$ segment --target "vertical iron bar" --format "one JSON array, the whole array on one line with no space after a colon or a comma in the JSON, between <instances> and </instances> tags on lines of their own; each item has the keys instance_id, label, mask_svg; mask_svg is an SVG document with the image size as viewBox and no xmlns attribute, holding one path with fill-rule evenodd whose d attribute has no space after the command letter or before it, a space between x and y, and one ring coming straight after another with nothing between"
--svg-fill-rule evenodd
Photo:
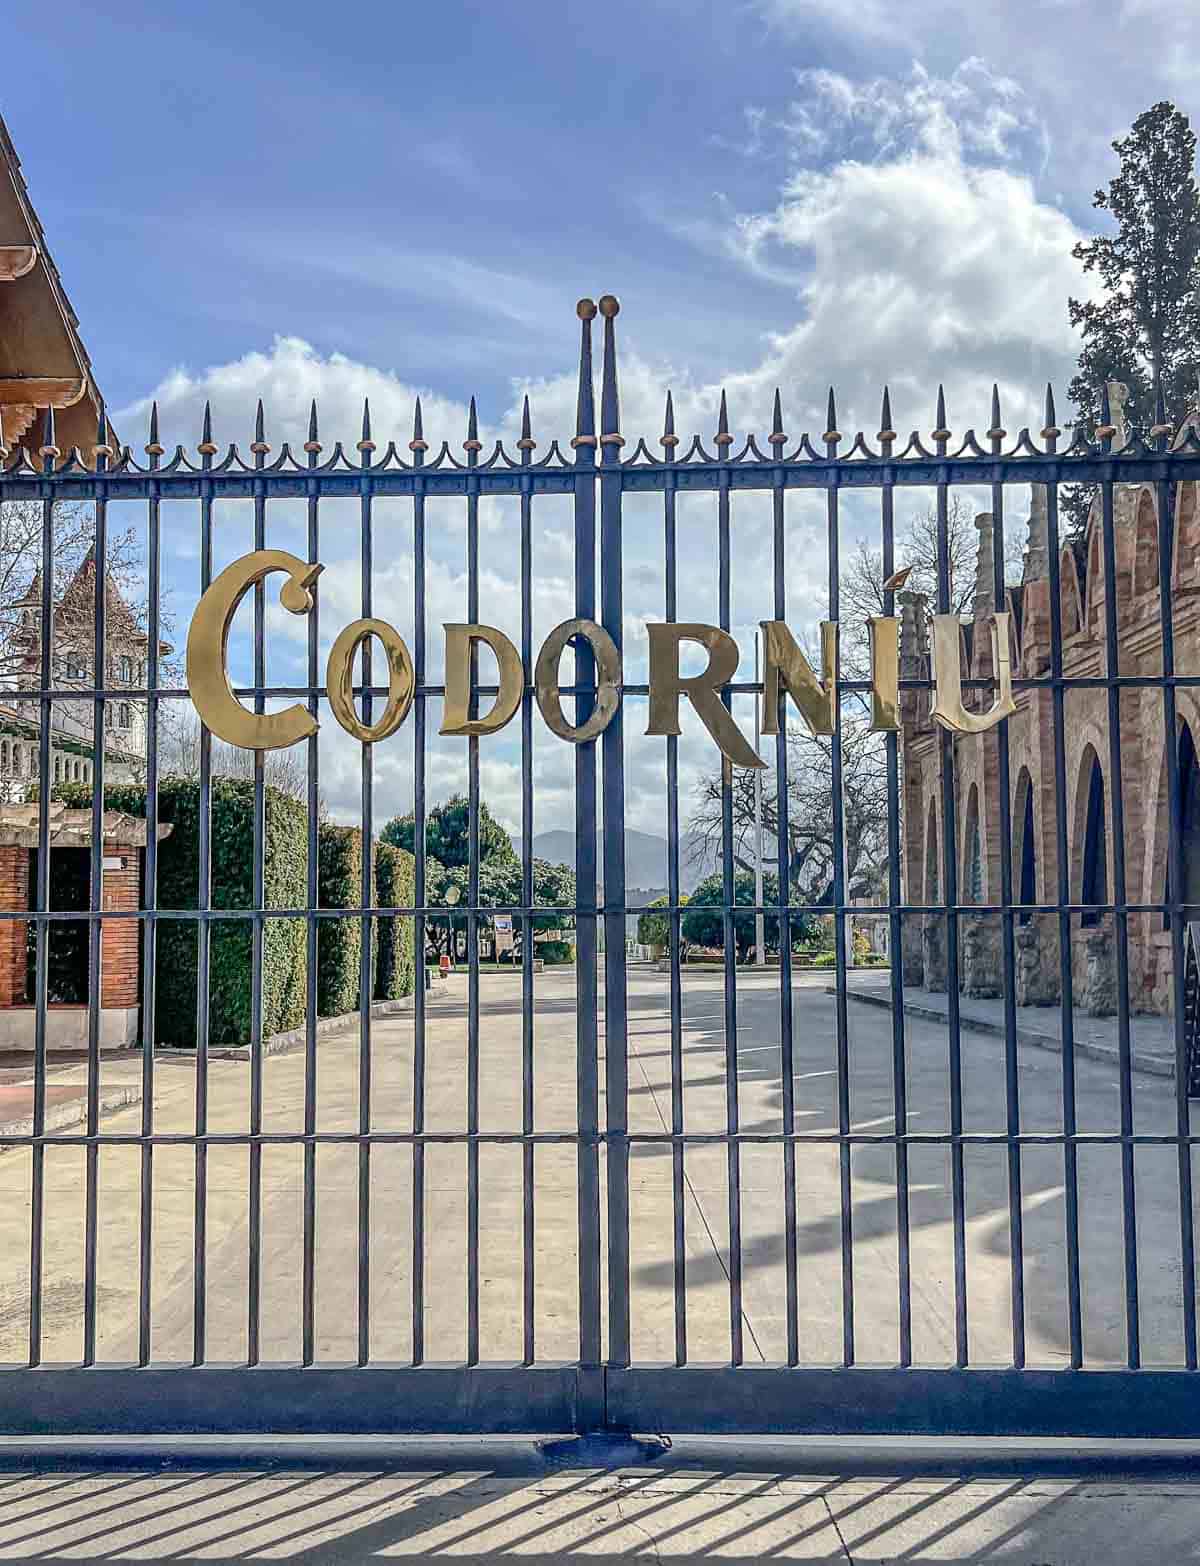
<instances>
[{"instance_id":1,"label":"vertical iron bar","mask_svg":"<svg viewBox=\"0 0 1200 1566\"><path fill-rule=\"evenodd\" d=\"M87 1127L90 1137L98 1133L100 1089L100 1030L103 989L101 921L94 916L89 922L88 971L88 1034ZM95 1363L98 1223L98 1146L90 1142L85 1157L85 1226L83 1364ZM105 457L96 453L93 628L93 673L96 690L107 687L105 565L107 549L107 497L103 477ZM93 698L93 751L89 907L95 916L103 908L104 765L106 745L104 700L98 695ZM142 1364L148 1356L149 1304L149 1216L151 1183L147 1148L143 1146L140 1206L140 1294L139 1359ZM148 1014L143 1007L143 1135L153 1128L147 1119L148 1099L145 1081L152 1055L152 1037L146 1036ZM151 541L156 531L158 498L147 501ZM151 469L158 463L151 454ZM150 797L147 779L147 806Z\"/></svg>"},{"instance_id":2,"label":"vertical iron bar","mask_svg":"<svg viewBox=\"0 0 1200 1566\"><path fill-rule=\"evenodd\" d=\"M312 1139L317 1129L317 1003L318 965L319 841L320 813L319 776L319 736L315 731L306 741L306 956L303 1190L301 1363L307 1367L315 1361L316 1144ZM311 585L312 605L306 624L308 709L314 720L319 720L319 595L319 578ZM307 482L307 561L315 564L320 558L319 480L311 477ZM307 452L309 469L317 467L320 448L315 400L311 408Z\"/></svg>"},{"instance_id":3,"label":"vertical iron bar","mask_svg":"<svg viewBox=\"0 0 1200 1566\"><path fill-rule=\"evenodd\" d=\"M963 1114L959 996L957 838L956 813L956 755L953 735L943 729L940 733L942 802L943 806L943 874L947 929L947 982L949 1049L950 1148L954 1266L956 1367L965 1367L968 1361L964 1149L961 1141ZM948 474L943 467L936 486L937 590L939 613L952 613L948 532ZM942 394L939 388L937 431L945 431L945 415ZM945 457L948 437L940 434L936 439L938 457Z\"/></svg>"},{"instance_id":4,"label":"vertical iron bar","mask_svg":"<svg viewBox=\"0 0 1200 1566\"><path fill-rule=\"evenodd\" d=\"M1011 811L1012 802L1008 719L1003 719L996 730L1001 920L1001 943L1005 1053L1005 1091L1010 1263L1010 1303L1013 1365L1023 1369L1025 1362L1025 1328L1021 1151L1018 1139L1021 1126L1017 1039ZM1000 612L1006 603L1004 485L998 476L990 486L993 523L993 607ZM1000 453L1001 437L992 436L992 453ZM998 417L993 420L993 430L999 427Z\"/></svg>"},{"instance_id":5,"label":"vertical iron bar","mask_svg":"<svg viewBox=\"0 0 1200 1566\"><path fill-rule=\"evenodd\" d=\"M730 1361L735 1367L743 1363L742 1265L739 1118L737 1035L737 996L735 923L736 889L734 850L732 764L723 755L721 803L722 817L724 1075L725 1079L728 1229L728 1263L730 1306ZM723 465L718 475L719 625L727 633L732 627L729 468ZM722 392L718 437L721 462L726 463L729 455L725 397ZM720 699L731 710L732 694L725 688Z\"/></svg>"},{"instance_id":6,"label":"vertical iron bar","mask_svg":"<svg viewBox=\"0 0 1200 1566\"><path fill-rule=\"evenodd\" d=\"M160 560L161 519L158 481L149 479L148 618L147 680L146 841L144 866L143 975L141 1018L143 1057L142 1088L142 1135L150 1139L154 1130L154 1055L156 999L158 822L158 727ZM143 1143L143 1192L141 1246L141 1290L139 1364L148 1364L151 1351L151 1293L153 1258L152 1201L152 1143ZM152 471L158 468L161 454L156 428L151 436L150 463ZM103 746L94 774L99 779L103 762ZM98 600L105 599L102 581L98 581ZM98 816L102 802L98 797L93 807ZM102 785L97 782L97 797L102 793Z\"/></svg>"},{"instance_id":7,"label":"vertical iron bar","mask_svg":"<svg viewBox=\"0 0 1200 1566\"><path fill-rule=\"evenodd\" d=\"M469 832L467 930L468 949L467 1142L467 1365L479 1362L479 1239L480 1235L479 1186L480 1166L478 1145L480 1074L479 1043L480 1006L478 945L480 880L480 793L479 738L474 734L468 737L468 776ZM467 618L472 624L479 620L478 515L479 481L473 474L467 476ZM476 468L479 450L475 401L471 398L467 445L468 468ZM473 643L470 656L470 713L473 718L477 714L478 657Z\"/></svg>"},{"instance_id":8,"label":"vertical iron bar","mask_svg":"<svg viewBox=\"0 0 1200 1566\"><path fill-rule=\"evenodd\" d=\"M1070 900L1070 860L1068 851L1061 597L1057 483L1051 483L1047 490L1047 525L1051 631L1050 660L1055 795L1056 858L1061 1010L1065 1207L1069 1350L1071 1368L1080 1368L1083 1362L1080 1272L1077 1147L1073 1139L1077 1130L1072 968L1071 963L1071 917L1065 906ZM1131 1189L1123 1184L1123 1197L1128 1214Z\"/></svg>"},{"instance_id":9,"label":"vertical iron bar","mask_svg":"<svg viewBox=\"0 0 1200 1566\"><path fill-rule=\"evenodd\" d=\"M1110 683L1107 687L1111 828L1113 867L1114 932L1116 936L1117 1009L1120 1115L1122 1137L1131 1137L1134 1130L1129 978L1127 941L1126 884L1123 783L1119 688ZM1123 1255L1125 1286L1126 1335L1130 1369L1137 1366L1139 1354L1139 1320L1134 1151L1129 1141L1122 1141L1122 1169ZM1101 485L1101 521L1105 584L1105 671L1110 681L1120 674L1116 595L1117 586L1112 484ZM1173 709L1173 691L1167 699Z\"/></svg>"},{"instance_id":10,"label":"vertical iron bar","mask_svg":"<svg viewBox=\"0 0 1200 1566\"><path fill-rule=\"evenodd\" d=\"M843 1365L850 1368L855 1362L852 1175L850 1145L850 1076L846 957L846 855L844 811L841 701L838 697L835 714L835 729L831 749L831 780L833 835L833 914L834 920L836 1044L840 1233L842 1292ZM840 570L839 485L836 465L838 440L833 394L830 390L827 420L826 447L829 469L826 488L829 617L836 625L839 618ZM835 681L840 681L841 652L839 639L835 664Z\"/></svg>"},{"instance_id":11,"label":"vertical iron bar","mask_svg":"<svg viewBox=\"0 0 1200 1566\"><path fill-rule=\"evenodd\" d=\"M426 664L425 566L425 481L421 473L427 444L424 439L419 398L414 410L414 431L410 445L415 473L413 482L414 632L414 837L414 907L423 911L426 903L426 863L425 812L427 698L425 694ZM412 1150L412 1227L411 1250L412 1282L412 1364L417 1367L424 1362L424 1277L425 1145L415 1139ZM414 916L414 956L415 970L413 1090L412 1129L418 1137L425 1129L426 997L426 917L421 911Z\"/></svg>"},{"instance_id":12,"label":"vertical iron bar","mask_svg":"<svg viewBox=\"0 0 1200 1566\"><path fill-rule=\"evenodd\" d=\"M787 1364L793 1366L799 1363L798 1242L796 1203L796 1146L792 1139L795 1129L795 1071L792 1000L792 935L790 915L791 884L787 731L787 704L781 691L775 747L777 871L778 885L780 978L779 983L783 1144L782 1149L785 1215L785 1293ZM786 512L785 469L779 464L772 473L772 504L773 612L776 620L786 621ZM768 438L776 457L782 461L786 439L783 429L780 396L776 389L772 430ZM755 701L764 702L764 693L756 693Z\"/></svg>"},{"instance_id":13,"label":"vertical iron bar","mask_svg":"<svg viewBox=\"0 0 1200 1566\"><path fill-rule=\"evenodd\" d=\"M262 1130L263 956L265 889L265 753L256 749L253 763L250 1064L249 1151L248 1234L248 1314L247 1357L249 1366L258 1365L260 1357L261 1260L262 1256L262 1143L257 1139ZM255 584L253 598L253 650L254 712L263 713L265 705L262 689L265 684L265 593L262 581ZM259 551L265 547L266 485L262 477L255 477L253 492L254 547ZM266 449L263 428L262 402L258 403L255 440L252 446L256 471L264 468Z\"/></svg>"},{"instance_id":14,"label":"vertical iron bar","mask_svg":"<svg viewBox=\"0 0 1200 1566\"><path fill-rule=\"evenodd\" d=\"M1176 1048L1175 1084L1183 1330L1186 1367L1191 1370L1197 1369L1196 1301L1191 1146L1185 1020L1184 920L1196 911L1183 909L1187 891L1183 878L1183 828L1176 713L1174 633L1172 590L1174 571L1174 515L1168 468L1164 461L1156 483L1159 565L1159 602L1162 637L1163 715L1167 770L1171 899L1170 904L1173 1012ZM1168 437L1161 433L1155 442L1160 456L1167 452ZM1162 427L1165 421L1161 405L1156 422ZM1136 1284L1136 1252L1133 1273Z\"/></svg>"},{"instance_id":15,"label":"vertical iron bar","mask_svg":"<svg viewBox=\"0 0 1200 1566\"><path fill-rule=\"evenodd\" d=\"M889 928L892 1038L893 1117L897 1139L895 1150L898 1296L898 1336L899 1364L904 1368L912 1364L910 1219L908 1145L903 1139L908 1130L907 1079L903 968L904 926L898 907L902 901L899 769L899 746L896 732L885 734L887 809ZM883 578L886 583L895 571L894 536L894 471L888 463L882 474L881 511ZM890 401L885 389L880 440L886 454L890 459L894 437L891 426ZM895 592L884 590L883 615L895 615Z\"/></svg>"},{"instance_id":16,"label":"vertical iron bar","mask_svg":"<svg viewBox=\"0 0 1200 1566\"><path fill-rule=\"evenodd\" d=\"M675 1362L679 1367L687 1364L686 1226L683 1135L684 1131L679 824L678 737L671 735L666 740L668 913L671 1105L672 1155L673 1282ZM670 624L677 619L676 452L678 438L674 429L673 399L668 391L662 443L668 468L664 481L665 620Z\"/></svg>"},{"instance_id":17,"label":"vertical iron bar","mask_svg":"<svg viewBox=\"0 0 1200 1566\"><path fill-rule=\"evenodd\" d=\"M370 1358L370 1153L372 1065L371 1054L371 1011L373 968L373 921L364 911L360 926L359 1006L359 1083L358 1209L357 1306L357 1364L365 1366ZM359 444L362 472L360 479L361 583L361 617L366 620L372 616L373 535L372 524L372 482L368 474L375 444L371 441L369 407L364 403L362 434ZM360 906L365 910L375 905L373 886L373 747L365 742L361 746L361 821ZM361 647L362 711L364 725L369 728L372 721L372 661L371 638L365 639Z\"/></svg>"},{"instance_id":18,"label":"vertical iron bar","mask_svg":"<svg viewBox=\"0 0 1200 1566\"><path fill-rule=\"evenodd\" d=\"M603 731L603 841L606 1123L608 1247L608 1363L627 1366L630 1358L630 1272L627 1017L625 938L624 759L622 703ZM619 404L615 341L615 317L620 307L615 297L606 294L598 304L604 318L601 404L600 503L601 612L603 625L619 649L623 646L622 542L622 474L620 464Z\"/></svg>"},{"instance_id":19,"label":"vertical iron bar","mask_svg":"<svg viewBox=\"0 0 1200 1566\"><path fill-rule=\"evenodd\" d=\"M193 1364L202 1365L206 1356L206 1236L208 1145L206 1141L208 1112L209 986L212 923L202 916L212 908L212 734L202 722L199 731L199 800L197 913L197 990L196 1037L193 1274ZM210 474L214 449L211 437L211 414L206 404L201 444L202 476L199 483L201 536L200 585L202 595L211 584L213 561L212 525L213 483Z\"/></svg>"},{"instance_id":20,"label":"vertical iron bar","mask_svg":"<svg viewBox=\"0 0 1200 1566\"><path fill-rule=\"evenodd\" d=\"M579 1429L599 1428L604 1418L601 1372L601 1318L598 1065L597 884L596 741L575 745L577 955L576 972L576 1039L578 1167L577 1189L581 1398ZM596 505L595 488L596 444L591 334L596 305L588 298L576 307L582 324L576 434L572 442L575 455L574 512L575 616L593 620L596 602ZM595 661L589 644L580 641L575 651L576 726L586 722L594 706Z\"/></svg>"},{"instance_id":21,"label":"vertical iron bar","mask_svg":"<svg viewBox=\"0 0 1200 1566\"><path fill-rule=\"evenodd\" d=\"M53 720L53 705L47 696L53 673L53 636L54 510L52 477L54 469L54 408L46 414L43 478L39 486L42 508L41 595L39 635L41 700L40 709L38 840L38 869L34 899L36 912L49 911L50 805L48 738ZM44 1247L45 1144L38 1139L31 1150L30 1284L28 1364L34 1368L42 1361L42 1303ZM35 1034L32 1127L35 1138L45 1135L49 925L45 919L37 919L35 927Z\"/></svg>"},{"instance_id":22,"label":"vertical iron bar","mask_svg":"<svg viewBox=\"0 0 1200 1566\"><path fill-rule=\"evenodd\" d=\"M522 475L520 498L520 584L523 687L521 707L521 810L522 832L521 879L521 950L522 1134L522 1182L523 1204L522 1363L533 1364L535 1357L535 1257L536 1235L535 1204L535 1149L531 1140L535 1127L534 1070L534 983L533 854L534 823L533 800L533 693L528 674L533 667L532 612L532 481L526 473ZM533 444L526 396L520 445L522 467L528 467L532 459Z\"/></svg>"}]
</instances>

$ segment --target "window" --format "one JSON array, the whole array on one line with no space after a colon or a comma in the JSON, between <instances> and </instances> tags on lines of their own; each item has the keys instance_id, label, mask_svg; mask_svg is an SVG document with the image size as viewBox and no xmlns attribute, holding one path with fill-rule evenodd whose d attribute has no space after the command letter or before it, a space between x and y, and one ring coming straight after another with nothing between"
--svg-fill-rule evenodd
<instances>
[{"instance_id":1,"label":"window","mask_svg":"<svg viewBox=\"0 0 1200 1566\"><path fill-rule=\"evenodd\" d=\"M1098 762L1093 758L1087 805L1081 894L1080 901L1086 904L1104 904L1107 900L1107 849L1105 833L1105 805L1103 776ZM1098 925L1101 918L1100 912L1088 910L1081 915L1080 925L1085 927Z\"/></svg>"},{"instance_id":2,"label":"window","mask_svg":"<svg viewBox=\"0 0 1200 1566\"><path fill-rule=\"evenodd\" d=\"M66 653L65 662L65 674L68 679L86 680L88 676L88 671L86 663L78 653Z\"/></svg>"},{"instance_id":3,"label":"window","mask_svg":"<svg viewBox=\"0 0 1200 1566\"><path fill-rule=\"evenodd\" d=\"M130 704L124 702L119 704L117 721L118 727L124 730L132 728L131 711Z\"/></svg>"},{"instance_id":4,"label":"window","mask_svg":"<svg viewBox=\"0 0 1200 1566\"><path fill-rule=\"evenodd\" d=\"M77 760L72 763L72 781L78 782L80 778L79 762Z\"/></svg>"},{"instance_id":5,"label":"window","mask_svg":"<svg viewBox=\"0 0 1200 1566\"><path fill-rule=\"evenodd\" d=\"M120 680L125 683L131 683L134 676L134 671L132 659L127 656L121 656L120 661Z\"/></svg>"},{"instance_id":6,"label":"window","mask_svg":"<svg viewBox=\"0 0 1200 1566\"><path fill-rule=\"evenodd\" d=\"M20 777L22 774L22 758L21 751L18 745L14 744L12 748L12 770L14 777Z\"/></svg>"},{"instance_id":7,"label":"window","mask_svg":"<svg viewBox=\"0 0 1200 1566\"><path fill-rule=\"evenodd\" d=\"M0 742L0 772L7 773L10 767L10 752L9 743L6 739L5 741Z\"/></svg>"},{"instance_id":8,"label":"window","mask_svg":"<svg viewBox=\"0 0 1200 1566\"><path fill-rule=\"evenodd\" d=\"M56 783L62 782L62 757L56 756L54 760L54 778Z\"/></svg>"}]
</instances>

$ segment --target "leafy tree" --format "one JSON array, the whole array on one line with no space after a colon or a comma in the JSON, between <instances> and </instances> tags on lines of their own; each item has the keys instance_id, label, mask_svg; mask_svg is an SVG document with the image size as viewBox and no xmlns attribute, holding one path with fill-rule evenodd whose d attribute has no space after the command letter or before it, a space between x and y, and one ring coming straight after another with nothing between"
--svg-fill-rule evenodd
<instances>
[{"instance_id":1,"label":"leafy tree","mask_svg":"<svg viewBox=\"0 0 1200 1566\"><path fill-rule=\"evenodd\" d=\"M426 814L425 837L427 855L446 867L466 867L469 860L469 805L466 797L459 794L429 809ZM502 825L495 819L486 803L481 799L479 813L479 849L481 865L492 860L517 862L511 839ZM380 833L383 840L412 853L414 849L415 817L411 813L391 819Z\"/></svg>"},{"instance_id":2,"label":"leafy tree","mask_svg":"<svg viewBox=\"0 0 1200 1566\"><path fill-rule=\"evenodd\" d=\"M647 911L639 915L637 926L637 939L639 943L652 946L668 946L670 938L670 922L667 913L653 911L663 909L668 905L669 899L664 896L653 901L647 907Z\"/></svg>"},{"instance_id":3,"label":"leafy tree","mask_svg":"<svg viewBox=\"0 0 1200 1566\"><path fill-rule=\"evenodd\" d=\"M1200 363L1200 196L1195 177L1196 138L1187 116L1169 102L1160 102L1137 117L1128 135L1111 143L1121 165L1118 175L1094 195L1093 207L1111 216L1117 230L1077 244L1072 254L1097 276L1105 293L1099 300L1068 300L1071 324L1079 328L1083 343L1069 393L1089 433L1099 422L1102 388L1108 380L1124 381L1129 388L1126 416L1144 432L1155 423L1156 400L1160 392L1170 420L1178 424L1194 400ZM1081 485L1064 494L1064 510L1079 531L1085 526L1092 486Z\"/></svg>"},{"instance_id":4,"label":"leafy tree","mask_svg":"<svg viewBox=\"0 0 1200 1566\"><path fill-rule=\"evenodd\" d=\"M716 872L701 882L692 892L681 920L681 933L686 940L702 946L720 946L724 941L723 907L725 902L723 876ZM755 944L755 913L748 911L736 913L732 924L739 962L747 959ZM755 879L752 872L734 871L734 904L752 911L755 901ZM779 916L767 912L764 916L764 941L769 950L779 950ZM806 939L812 921L805 915L797 913L791 917L790 925L793 943ZM763 872L763 902L767 905L778 900L778 880L772 872Z\"/></svg>"},{"instance_id":5,"label":"leafy tree","mask_svg":"<svg viewBox=\"0 0 1200 1566\"><path fill-rule=\"evenodd\" d=\"M788 733L787 846L791 900L819 905L832 901L835 850L832 740L810 736L801 719ZM852 895L866 895L886 885L887 849L887 783L884 736L871 731L865 714L842 713L842 804L847 886ZM752 876L754 866L755 810L754 771L734 768L732 774L735 866ZM697 786L697 807L688 826L699 856L720 853L722 829L722 776L718 773L702 778ZM775 863L780 822L775 772L773 767L762 774L762 815L765 861Z\"/></svg>"},{"instance_id":6,"label":"leafy tree","mask_svg":"<svg viewBox=\"0 0 1200 1566\"><path fill-rule=\"evenodd\" d=\"M445 918L431 916L427 923L429 937L438 951L448 950L451 923L465 929L469 874L466 865L446 865L430 857L426 862L427 894L430 905L447 905L447 891L453 885L459 889L459 901ZM481 908L519 906L522 901L522 871L520 862L512 852L507 856L499 855L481 859L479 870L479 904ZM573 908L576 896L575 876L571 867L536 858L532 862L534 903L547 908ZM574 925L574 914L547 912L535 914L532 923L535 931L570 928Z\"/></svg>"}]
</instances>

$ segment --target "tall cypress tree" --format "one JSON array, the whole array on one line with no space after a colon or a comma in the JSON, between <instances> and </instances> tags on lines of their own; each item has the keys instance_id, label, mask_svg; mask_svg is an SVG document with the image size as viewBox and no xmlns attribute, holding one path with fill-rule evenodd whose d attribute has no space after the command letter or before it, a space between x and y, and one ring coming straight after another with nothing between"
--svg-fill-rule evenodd
<instances>
[{"instance_id":1,"label":"tall cypress tree","mask_svg":"<svg viewBox=\"0 0 1200 1566\"><path fill-rule=\"evenodd\" d=\"M1130 387L1126 415L1143 433L1154 423L1156 402L1160 389L1169 420L1177 425L1194 404L1200 363L1200 197L1195 176L1196 137L1186 115L1169 102L1159 102L1136 118L1128 135L1111 143L1121 165L1116 177L1094 195L1094 208L1110 215L1117 231L1077 244L1072 254L1100 279L1104 295L1095 301L1068 300L1070 322L1080 330L1083 344L1069 394L1088 433L1098 424L1103 383L1122 380ZM1064 494L1064 510L1077 529L1085 524L1092 486L1081 485Z\"/></svg>"}]
</instances>

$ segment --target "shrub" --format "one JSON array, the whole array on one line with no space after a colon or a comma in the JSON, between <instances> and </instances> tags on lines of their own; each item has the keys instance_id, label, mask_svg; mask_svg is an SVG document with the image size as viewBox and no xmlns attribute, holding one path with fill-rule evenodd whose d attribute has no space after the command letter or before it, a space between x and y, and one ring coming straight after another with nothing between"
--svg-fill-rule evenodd
<instances>
[{"instance_id":1,"label":"shrub","mask_svg":"<svg viewBox=\"0 0 1200 1566\"><path fill-rule=\"evenodd\" d=\"M377 922L377 941L375 998L382 1000L397 999L412 993L415 985L414 920L410 917L381 918ZM377 844L375 860L377 907L412 907L415 895L413 856L385 841Z\"/></svg>"},{"instance_id":2,"label":"shrub","mask_svg":"<svg viewBox=\"0 0 1200 1566\"><path fill-rule=\"evenodd\" d=\"M570 942L555 940L545 940L534 943L534 958L541 958L548 965L561 964L574 962L576 954L575 946Z\"/></svg>"},{"instance_id":3,"label":"shrub","mask_svg":"<svg viewBox=\"0 0 1200 1566\"><path fill-rule=\"evenodd\" d=\"M356 1009L360 1003L360 963L362 944L362 921L356 917L318 920L317 993L317 1012L322 1017L340 1016ZM345 909L360 907L362 882L362 834L360 829L322 823L319 829L318 898L319 907Z\"/></svg>"},{"instance_id":4,"label":"shrub","mask_svg":"<svg viewBox=\"0 0 1200 1566\"><path fill-rule=\"evenodd\" d=\"M216 910L250 909L252 898L254 784L250 780L218 778L211 783L211 907ZM194 1048L196 1041L198 924L172 918L157 923L154 1041ZM250 920L217 920L210 923L209 1041L218 1045L246 1043L250 1038L252 933ZM173 827L158 849L158 906L168 911L198 908L200 789L197 781L170 777L159 780L158 820ZM264 1036L300 1025L305 1015L305 923L298 918L263 921L262 1026ZM306 812L303 804L268 786L265 793L264 846L265 906L303 908L306 894ZM146 788L138 784L117 784L105 789L105 808L146 818ZM72 808L89 808L92 796L90 785L56 786L52 795Z\"/></svg>"}]
</instances>

